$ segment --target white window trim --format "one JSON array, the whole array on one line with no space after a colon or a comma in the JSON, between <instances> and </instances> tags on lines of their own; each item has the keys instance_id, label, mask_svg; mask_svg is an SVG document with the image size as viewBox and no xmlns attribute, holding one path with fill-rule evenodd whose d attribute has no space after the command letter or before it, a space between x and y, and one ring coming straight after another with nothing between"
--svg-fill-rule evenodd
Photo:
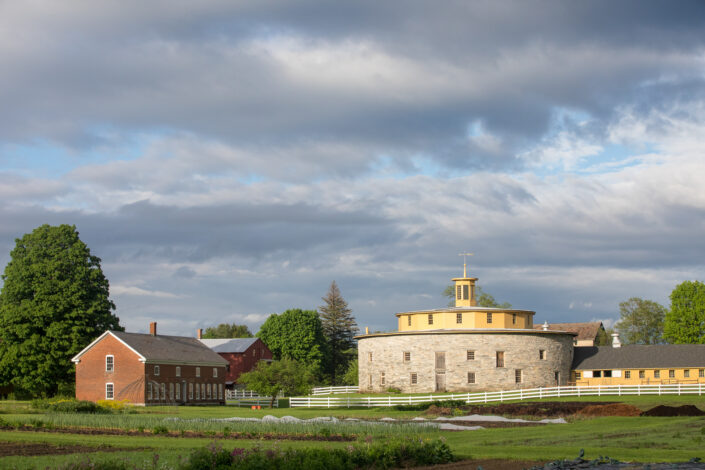
<instances>
[{"instance_id":1,"label":"white window trim","mask_svg":"<svg viewBox=\"0 0 705 470\"><path fill-rule=\"evenodd\" d=\"M105 358L106 368L106 372L114 372L115 368L115 362L114 355L106 355ZM112 359L111 363L111 367L109 370L108 367L108 358L110 358Z\"/></svg>"},{"instance_id":2,"label":"white window trim","mask_svg":"<svg viewBox=\"0 0 705 470\"><path fill-rule=\"evenodd\" d=\"M105 399L108 400L113 400L114 398L114 383L110 382L108 383L106 383L105 390ZM110 385L110 392L111 396L108 396L108 388Z\"/></svg>"},{"instance_id":3,"label":"white window trim","mask_svg":"<svg viewBox=\"0 0 705 470\"><path fill-rule=\"evenodd\" d=\"M160 374L160 366L158 365L154 365L154 376L159 376Z\"/></svg>"},{"instance_id":4,"label":"white window trim","mask_svg":"<svg viewBox=\"0 0 705 470\"><path fill-rule=\"evenodd\" d=\"M175 371L175 376L177 377L181 377L181 368L180 366L176 366Z\"/></svg>"},{"instance_id":5,"label":"white window trim","mask_svg":"<svg viewBox=\"0 0 705 470\"><path fill-rule=\"evenodd\" d=\"M200 367L197 366L196 369L196 377L200 377Z\"/></svg>"},{"instance_id":6,"label":"white window trim","mask_svg":"<svg viewBox=\"0 0 705 470\"><path fill-rule=\"evenodd\" d=\"M217 367L214 367L213 370L213 377L216 378L218 377L218 371Z\"/></svg>"}]
</instances>

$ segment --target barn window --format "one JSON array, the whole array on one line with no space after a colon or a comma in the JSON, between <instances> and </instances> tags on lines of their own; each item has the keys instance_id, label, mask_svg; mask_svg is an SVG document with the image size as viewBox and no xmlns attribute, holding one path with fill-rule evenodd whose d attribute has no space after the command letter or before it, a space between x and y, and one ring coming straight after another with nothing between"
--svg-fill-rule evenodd
<instances>
[{"instance_id":1,"label":"barn window","mask_svg":"<svg viewBox=\"0 0 705 470\"><path fill-rule=\"evenodd\" d=\"M476 379L475 372L468 372L467 375L467 383L470 384L474 384L476 383Z\"/></svg>"},{"instance_id":2,"label":"barn window","mask_svg":"<svg viewBox=\"0 0 705 470\"><path fill-rule=\"evenodd\" d=\"M466 353L467 360L475 360L475 351L473 350L467 350Z\"/></svg>"},{"instance_id":3,"label":"barn window","mask_svg":"<svg viewBox=\"0 0 705 470\"><path fill-rule=\"evenodd\" d=\"M654 378L660 378L660 370L655 370L654 373Z\"/></svg>"},{"instance_id":4,"label":"barn window","mask_svg":"<svg viewBox=\"0 0 705 470\"><path fill-rule=\"evenodd\" d=\"M195 372L196 377L200 377L200 367L196 367L196 372L195 370L196 374Z\"/></svg>"},{"instance_id":5,"label":"barn window","mask_svg":"<svg viewBox=\"0 0 705 470\"><path fill-rule=\"evenodd\" d=\"M218 370L215 366L213 369L213 377L216 378L218 377Z\"/></svg>"},{"instance_id":6,"label":"barn window","mask_svg":"<svg viewBox=\"0 0 705 470\"><path fill-rule=\"evenodd\" d=\"M625 372L625 379L630 379L631 377L631 371L627 370Z\"/></svg>"},{"instance_id":7,"label":"barn window","mask_svg":"<svg viewBox=\"0 0 705 470\"><path fill-rule=\"evenodd\" d=\"M112 383L106 383L105 396L106 400L110 400L114 399L114 384Z\"/></svg>"},{"instance_id":8,"label":"barn window","mask_svg":"<svg viewBox=\"0 0 705 470\"><path fill-rule=\"evenodd\" d=\"M410 362L411 354L412 353L408 352L409 351L403 353L403 361L406 362Z\"/></svg>"},{"instance_id":9,"label":"barn window","mask_svg":"<svg viewBox=\"0 0 705 470\"><path fill-rule=\"evenodd\" d=\"M645 372L644 370L640 370L639 373L639 377L640 379L644 379L645 377Z\"/></svg>"},{"instance_id":10,"label":"barn window","mask_svg":"<svg viewBox=\"0 0 705 470\"><path fill-rule=\"evenodd\" d=\"M689 369L685 369L684 372L684 378L689 378L690 376L690 371Z\"/></svg>"},{"instance_id":11,"label":"barn window","mask_svg":"<svg viewBox=\"0 0 705 470\"><path fill-rule=\"evenodd\" d=\"M516 320L517 316L516 314L512 314L512 324L516 324Z\"/></svg>"},{"instance_id":12,"label":"barn window","mask_svg":"<svg viewBox=\"0 0 705 470\"><path fill-rule=\"evenodd\" d=\"M701 378L705 377L705 369L699 369L699 377Z\"/></svg>"},{"instance_id":13,"label":"barn window","mask_svg":"<svg viewBox=\"0 0 705 470\"><path fill-rule=\"evenodd\" d=\"M602 371L598 370L594 370L593 373L593 378L598 378L602 377Z\"/></svg>"},{"instance_id":14,"label":"barn window","mask_svg":"<svg viewBox=\"0 0 705 470\"><path fill-rule=\"evenodd\" d=\"M457 313L456 316L456 323L458 324L462 324L462 313Z\"/></svg>"},{"instance_id":15,"label":"barn window","mask_svg":"<svg viewBox=\"0 0 705 470\"><path fill-rule=\"evenodd\" d=\"M497 351L496 354L496 367L501 368L505 367L504 366L504 352L502 351Z\"/></svg>"},{"instance_id":16,"label":"barn window","mask_svg":"<svg viewBox=\"0 0 705 470\"><path fill-rule=\"evenodd\" d=\"M176 366L175 371L175 375L176 377L180 377L181 375L181 368L180 366Z\"/></svg>"},{"instance_id":17,"label":"barn window","mask_svg":"<svg viewBox=\"0 0 705 470\"><path fill-rule=\"evenodd\" d=\"M492 313L490 312L488 312L486 316L486 320L487 324L491 324L492 322Z\"/></svg>"},{"instance_id":18,"label":"barn window","mask_svg":"<svg viewBox=\"0 0 705 470\"><path fill-rule=\"evenodd\" d=\"M410 383L413 385L417 384L418 379L417 377L417 373L411 373L410 376Z\"/></svg>"},{"instance_id":19,"label":"barn window","mask_svg":"<svg viewBox=\"0 0 705 470\"><path fill-rule=\"evenodd\" d=\"M159 376L160 374L160 367L159 365L155 365L154 368L154 374L155 376Z\"/></svg>"},{"instance_id":20,"label":"barn window","mask_svg":"<svg viewBox=\"0 0 705 470\"><path fill-rule=\"evenodd\" d=\"M581 372L576 371L575 374L575 380L578 381L576 380L581 380Z\"/></svg>"},{"instance_id":21,"label":"barn window","mask_svg":"<svg viewBox=\"0 0 705 470\"><path fill-rule=\"evenodd\" d=\"M407 322L408 326L411 326L412 324L412 319L411 315L408 315L407 318Z\"/></svg>"},{"instance_id":22,"label":"barn window","mask_svg":"<svg viewBox=\"0 0 705 470\"><path fill-rule=\"evenodd\" d=\"M515 383L522 383L522 370L520 369L516 369L515 372Z\"/></svg>"},{"instance_id":23,"label":"barn window","mask_svg":"<svg viewBox=\"0 0 705 470\"><path fill-rule=\"evenodd\" d=\"M669 378L675 378L675 370L669 370Z\"/></svg>"},{"instance_id":24,"label":"barn window","mask_svg":"<svg viewBox=\"0 0 705 470\"><path fill-rule=\"evenodd\" d=\"M106 372L113 372L114 370L114 356L112 355L106 355Z\"/></svg>"},{"instance_id":25,"label":"barn window","mask_svg":"<svg viewBox=\"0 0 705 470\"><path fill-rule=\"evenodd\" d=\"M542 360L546 360L546 351L544 350L539 350L539 359Z\"/></svg>"},{"instance_id":26,"label":"barn window","mask_svg":"<svg viewBox=\"0 0 705 470\"><path fill-rule=\"evenodd\" d=\"M428 324L431 325L433 324L433 316L434 315L430 314L428 316Z\"/></svg>"}]
</instances>

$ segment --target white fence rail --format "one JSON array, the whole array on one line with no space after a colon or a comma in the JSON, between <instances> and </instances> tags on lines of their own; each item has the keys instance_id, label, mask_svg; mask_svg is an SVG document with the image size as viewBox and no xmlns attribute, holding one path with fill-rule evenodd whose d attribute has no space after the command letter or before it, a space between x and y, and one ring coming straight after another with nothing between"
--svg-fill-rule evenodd
<instances>
[{"instance_id":1,"label":"white fence rail","mask_svg":"<svg viewBox=\"0 0 705 470\"><path fill-rule=\"evenodd\" d=\"M235 390L226 390L226 399L231 400L247 398L263 398L256 392L249 390L233 389Z\"/></svg>"},{"instance_id":2,"label":"white fence rail","mask_svg":"<svg viewBox=\"0 0 705 470\"><path fill-rule=\"evenodd\" d=\"M317 387L313 388L311 394L315 396L316 395L343 394L350 393L359 393L359 389L358 386L333 386L331 387Z\"/></svg>"},{"instance_id":3,"label":"white fence rail","mask_svg":"<svg viewBox=\"0 0 705 470\"><path fill-rule=\"evenodd\" d=\"M570 386L474 393L431 395L348 397L291 397L289 401L290 407L389 407L397 405L409 405L432 402L438 400L462 400L469 404L563 397L604 396L643 395L680 395L693 394L702 395L705 390L705 384L659 384L657 385L616 385L594 386Z\"/></svg>"}]
</instances>

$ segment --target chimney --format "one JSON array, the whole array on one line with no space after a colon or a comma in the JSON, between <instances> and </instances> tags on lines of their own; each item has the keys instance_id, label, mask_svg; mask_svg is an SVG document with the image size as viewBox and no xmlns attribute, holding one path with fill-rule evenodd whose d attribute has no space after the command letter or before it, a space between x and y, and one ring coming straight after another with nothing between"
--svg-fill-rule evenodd
<instances>
[{"instance_id":1,"label":"chimney","mask_svg":"<svg viewBox=\"0 0 705 470\"><path fill-rule=\"evenodd\" d=\"M365 334L369 334L369 327L365 327Z\"/></svg>"},{"instance_id":2,"label":"chimney","mask_svg":"<svg viewBox=\"0 0 705 470\"><path fill-rule=\"evenodd\" d=\"M549 329L549 325L547 321L546 320L542 326L542 330L544 331L548 331Z\"/></svg>"},{"instance_id":3,"label":"chimney","mask_svg":"<svg viewBox=\"0 0 705 470\"><path fill-rule=\"evenodd\" d=\"M614 333L611 335L613 339L612 346L613 348L617 348L621 347L621 343L619 339L619 333Z\"/></svg>"},{"instance_id":4,"label":"chimney","mask_svg":"<svg viewBox=\"0 0 705 470\"><path fill-rule=\"evenodd\" d=\"M155 322L150 322L150 335L153 336L157 336L157 323Z\"/></svg>"},{"instance_id":5,"label":"chimney","mask_svg":"<svg viewBox=\"0 0 705 470\"><path fill-rule=\"evenodd\" d=\"M202 335L203 331L200 327L198 330L197 328L197 339L202 339Z\"/></svg>"}]
</instances>

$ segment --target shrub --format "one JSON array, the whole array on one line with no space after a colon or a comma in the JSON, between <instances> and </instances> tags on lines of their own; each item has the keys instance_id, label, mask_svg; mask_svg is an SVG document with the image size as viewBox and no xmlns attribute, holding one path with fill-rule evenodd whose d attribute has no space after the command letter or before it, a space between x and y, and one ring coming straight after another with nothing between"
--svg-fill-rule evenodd
<instances>
[{"instance_id":1,"label":"shrub","mask_svg":"<svg viewBox=\"0 0 705 470\"><path fill-rule=\"evenodd\" d=\"M387 390L388 393L400 394L402 390L396 387L388 387Z\"/></svg>"},{"instance_id":2,"label":"shrub","mask_svg":"<svg viewBox=\"0 0 705 470\"><path fill-rule=\"evenodd\" d=\"M168 428L166 426L162 425L158 425L153 428L152 433L155 435L164 434L168 434L169 432Z\"/></svg>"},{"instance_id":3,"label":"shrub","mask_svg":"<svg viewBox=\"0 0 705 470\"><path fill-rule=\"evenodd\" d=\"M122 412L127 412L132 411L132 406L128 400L98 400L97 403L100 406L112 410Z\"/></svg>"},{"instance_id":4,"label":"shrub","mask_svg":"<svg viewBox=\"0 0 705 470\"><path fill-rule=\"evenodd\" d=\"M49 412L62 413L80 413L103 414L108 414L112 412L112 410L99 405L99 404L89 401L76 400L71 398L60 398L58 399L36 399L31 402L31 407L35 409Z\"/></svg>"}]
</instances>

